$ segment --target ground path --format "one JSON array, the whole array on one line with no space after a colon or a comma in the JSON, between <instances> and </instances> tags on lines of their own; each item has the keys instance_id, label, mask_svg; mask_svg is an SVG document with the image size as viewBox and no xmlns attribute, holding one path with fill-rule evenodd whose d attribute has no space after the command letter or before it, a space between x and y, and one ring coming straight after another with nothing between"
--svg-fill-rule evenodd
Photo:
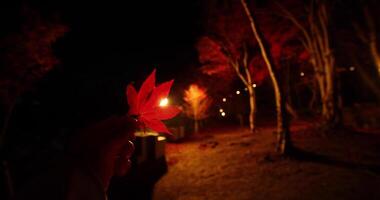
<instances>
[{"instance_id":1,"label":"ground path","mask_svg":"<svg viewBox=\"0 0 380 200\"><path fill-rule=\"evenodd\" d=\"M260 200L281 199L313 199L317 200L324 199L380 199L380 139L379 135L348 132L342 131L328 135L321 134L317 131L308 129L309 125L301 123L293 127L293 138L296 146L305 151L299 159L273 159L269 155L274 149L275 136L271 127L263 128L253 135L245 129L230 128L208 131L207 136L202 139L187 141L175 144L168 142L166 150L169 169L167 174L156 184L154 192L154 200L194 200L211 199L220 200L225 199L232 200L236 199L247 200L256 199Z\"/></svg>"}]
</instances>

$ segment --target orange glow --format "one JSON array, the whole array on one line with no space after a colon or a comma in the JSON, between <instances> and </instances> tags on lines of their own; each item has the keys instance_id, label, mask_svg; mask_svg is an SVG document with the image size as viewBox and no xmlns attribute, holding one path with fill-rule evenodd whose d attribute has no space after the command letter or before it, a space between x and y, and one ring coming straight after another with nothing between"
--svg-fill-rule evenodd
<instances>
[{"instance_id":1,"label":"orange glow","mask_svg":"<svg viewBox=\"0 0 380 200\"><path fill-rule=\"evenodd\" d=\"M206 92L206 89L202 88L195 84L191 84L187 90L185 90L184 99L184 101L188 104L186 105L185 106L185 113L193 118L197 120L205 118L207 115L208 108L209 108L211 104L211 100L208 96Z\"/></svg>"},{"instance_id":2,"label":"orange glow","mask_svg":"<svg viewBox=\"0 0 380 200\"><path fill-rule=\"evenodd\" d=\"M157 139L157 141L165 141L166 139L166 137L162 136L158 136Z\"/></svg>"}]
</instances>

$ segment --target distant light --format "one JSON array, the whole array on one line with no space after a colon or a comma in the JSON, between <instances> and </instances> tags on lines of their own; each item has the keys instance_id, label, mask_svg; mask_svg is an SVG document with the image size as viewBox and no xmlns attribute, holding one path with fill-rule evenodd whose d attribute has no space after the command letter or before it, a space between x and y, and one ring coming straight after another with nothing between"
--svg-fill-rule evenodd
<instances>
[{"instance_id":1,"label":"distant light","mask_svg":"<svg viewBox=\"0 0 380 200\"><path fill-rule=\"evenodd\" d=\"M249 90L247 89L249 88L244 88L245 91Z\"/></svg>"},{"instance_id":2,"label":"distant light","mask_svg":"<svg viewBox=\"0 0 380 200\"><path fill-rule=\"evenodd\" d=\"M221 112L221 116L224 117L226 116L226 113L225 112Z\"/></svg>"},{"instance_id":3,"label":"distant light","mask_svg":"<svg viewBox=\"0 0 380 200\"><path fill-rule=\"evenodd\" d=\"M159 106L164 107L168 105L169 103L169 102L168 98L164 98L160 100Z\"/></svg>"},{"instance_id":4,"label":"distant light","mask_svg":"<svg viewBox=\"0 0 380 200\"><path fill-rule=\"evenodd\" d=\"M221 114L224 110L223 109L219 109L219 111Z\"/></svg>"},{"instance_id":5,"label":"distant light","mask_svg":"<svg viewBox=\"0 0 380 200\"><path fill-rule=\"evenodd\" d=\"M300 75L302 77L305 75L304 72L301 72Z\"/></svg>"},{"instance_id":6,"label":"distant light","mask_svg":"<svg viewBox=\"0 0 380 200\"><path fill-rule=\"evenodd\" d=\"M156 132L148 131L136 131L134 135L139 137L152 136L157 136L158 138L159 134Z\"/></svg>"},{"instance_id":7,"label":"distant light","mask_svg":"<svg viewBox=\"0 0 380 200\"><path fill-rule=\"evenodd\" d=\"M255 84L251 85L255 88L258 86Z\"/></svg>"},{"instance_id":8,"label":"distant light","mask_svg":"<svg viewBox=\"0 0 380 200\"><path fill-rule=\"evenodd\" d=\"M354 71L356 69L354 68L356 67L353 66L349 67L350 72L351 71Z\"/></svg>"},{"instance_id":9,"label":"distant light","mask_svg":"<svg viewBox=\"0 0 380 200\"><path fill-rule=\"evenodd\" d=\"M227 102L225 101L228 99L224 98L222 100L223 102Z\"/></svg>"},{"instance_id":10,"label":"distant light","mask_svg":"<svg viewBox=\"0 0 380 200\"><path fill-rule=\"evenodd\" d=\"M237 89L236 94L239 95L240 93L239 89L238 91Z\"/></svg>"},{"instance_id":11,"label":"distant light","mask_svg":"<svg viewBox=\"0 0 380 200\"><path fill-rule=\"evenodd\" d=\"M166 139L166 137L162 136L158 136L157 139L157 141L165 141Z\"/></svg>"}]
</instances>

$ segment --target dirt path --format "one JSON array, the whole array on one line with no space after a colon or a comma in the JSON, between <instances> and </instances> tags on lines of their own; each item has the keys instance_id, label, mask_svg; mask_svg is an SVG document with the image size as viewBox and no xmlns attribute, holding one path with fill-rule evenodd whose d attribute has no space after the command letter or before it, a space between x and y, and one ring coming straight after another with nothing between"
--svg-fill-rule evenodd
<instances>
[{"instance_id":1,"label":"dirt path","mask_svg":"<svg viewBox=\"0 0 380 200\"><path fill-rule=\"evenodd\" d=\"M380 140L379 136L348 133L337 133L327 136L321 136L313 131L303 131L305 127L299 126L293 136L296 146L303 150L299 157L291 159L272 159L267 155L273 151L275 136L271 128L263 129L258 133L253 135L244 130L220 131L209 138L201 140L176 144L167 144L167 160L169 167L169 172L155 185L154 199L158 200L223 199L233 200L272 199L380 199Z\"/></svg>"}]
</instances>

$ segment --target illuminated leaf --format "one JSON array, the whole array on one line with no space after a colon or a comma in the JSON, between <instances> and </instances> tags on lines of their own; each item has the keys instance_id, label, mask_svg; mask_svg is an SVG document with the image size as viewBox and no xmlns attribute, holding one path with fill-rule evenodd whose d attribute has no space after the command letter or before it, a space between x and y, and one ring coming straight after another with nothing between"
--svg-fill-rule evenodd
<instances>
[{"instance_id":1,"label":"illuminated leaf","mask_svg":"<svg viewBox=\"0 0 380 200\"><path fill-rule=\"evenodd\" d=\"M128 100L129 110L128 114L131 115L136 115L138 114L137 101L137 94L136 89L132 86L134 85L129 84L127 87L126 94L128 98L126 99Z\"/></svg>"},{"instance_id":2,"label":"illuminated leaf","mask_svg":"<svg viewBox=\"0 0 380 200\"><path fill-rule=\"evenodd\" d=\"M142 118L140 119L146 127L148 127L153 130L160 133L166 133L171 134L164 123L157 119L148 119L144 117L140 117Z\"/></svg>"},{"instance_id":3,"label":"illuminated leaf","mask_svg":"<svg viewBox=\"0 0 380 200\"><path fill-rule=\"evenodd\" d=\"M170 119L174 117L182 111L178 108L174 106L167 106L165 107L158 107L154 109L150 112L144 113L144 117L149 118L155 118L161 120L165 120Z\"/></svg>"},{"instance_id":4,"label":"illuminated leaf","mask_svg":"<svg viewBox=\"0 0 380 200\"><path fill-rule=\"evenodd\" d=\"M174 81L175 80L172 80L161 84L155 88L154 89L149 99L145 104L141 110L148 111L158 105L159 105L160 100L167 97L170 91L170 89Z\"/></svg>"},{"instance_id":5,"label":"illuminated leaf","mask_svg":"<svg viewBox=\"0 0 380 200\"><path fill-rule=\"evenodd\" d=\"M155 86L155 77L156 69L153 70L153 71L143 83L138 93L137 100L137 109L140 109L141 106L145 104L150 93L151 93Z\"/></svg>"},{"instance_id":6,"label":"illuminated leaf","mask_svg":"<svg viewBox=\"0 0 380 200\"><path fill-rule=\"evenodd\" d=\"M161 120L165 120L170 119L174 117L180 113L180 109L174 106L159 106L160 100L165 99L169 95L170 89L173 83L173 80L166 82L155 87L155 74L156 70L154 70L143 83L138 93L132 85L128 85L126 93L127 97L127 101L130 108L128 114L137 117L141 124L143 128L149 128L155 131L162 133L170 133L165 125Z\"/></svg>"}]
</instances>

